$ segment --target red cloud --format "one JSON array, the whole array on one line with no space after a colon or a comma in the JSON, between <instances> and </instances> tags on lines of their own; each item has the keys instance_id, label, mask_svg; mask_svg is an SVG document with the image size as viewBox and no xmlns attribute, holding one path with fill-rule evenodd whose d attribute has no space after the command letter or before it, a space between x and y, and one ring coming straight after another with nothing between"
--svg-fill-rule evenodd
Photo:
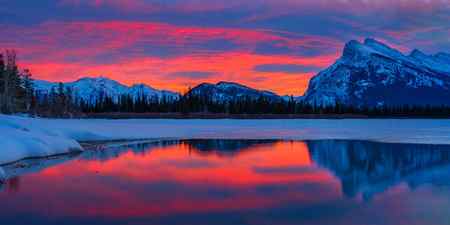
<instances>
[{"instance_id":1,"label":"red cloud","mask_svg":"<svg viewBox=\"0 0 450 225\"><path fill-rule=\"evenodd\" d=\"M38 78L52 80L70 81L81 77L88 74L95 75L104 75L129 85L142 82L158 88L175 90L181 92L186 91L188 86L194 86L201 82L217 82L223 80L239 82L253 87L271 90L281 94L290 94L299 95L303 93L307 86L309 80L315 73L292 74L277 72L270 73L264 72L256 72L252 69L259 64L267 64L271 63L280 64L282 63L306 65L320 67L325 67L335 59L337 55L332 55L306 58L285 56L264 56L246 53L223 53L223 54L199 56L189 56L179 57L172 59L164 59L153 57L148 57L136 58L119 63L92 65L89 66L77 63L29 63L28 66L34 71L39 71ZM193 79L189 77L184 78L170 75L180 71L203 71L212 72L211 75L204 79Z\"/></svg>"},{"instance_id":2,"label":"red cloud","mask_svg":"<svg viewBox=\"0 0 450 225\"><path fill-rule=\"evenodd\" d=\"M33 28L7 27L7 33L18 35L10 40L0 40L3 45L8 48L15 48L24 59L20 61L23 66L28 67L36 74L36 78L60 81L66 81L75 79L85 75L103 75L127 84L143 82L158 88L170 89L181 91L202 81L197 79L169 76L181 71L197 71L214 72L204 81L213 82L224 80L241 82L254 87L272 90L281 94L303 94L312 73L296 74L291 74L279 72L267 73L260 73L253 71L254 67L260 64L296 64L323 68L330 64L337 56L337 52L320 56L308 57L293 55L259 55L254 53L255 47L261 43L275 43L281 47L294 50L300 47L307 49L317 47L318 43L337 50L341 44L332 39L314 36L302 36L268 30L237 29L231 28L211 28L188 26L178 26L162 23L113 21L104 22L46 23ZM233 43L240 47L233 50L218 50L205 48L203 44L211 40L225 40ZM165 48L178 50L182 52L172 57L160 57L151 54L152 48Z\"/></svg>"}]
</instances>

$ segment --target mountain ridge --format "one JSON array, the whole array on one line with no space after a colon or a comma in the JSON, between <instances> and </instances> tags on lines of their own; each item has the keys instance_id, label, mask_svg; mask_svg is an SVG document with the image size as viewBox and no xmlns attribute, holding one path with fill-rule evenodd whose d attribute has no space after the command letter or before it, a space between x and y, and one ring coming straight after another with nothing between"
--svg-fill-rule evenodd
<instances>
[{"instance_id":1,"label":"mountain ridge","mask_svg":"<svg viewBox=\"0 0 450 225\"><path fill-rule=\"evenodd\" d=\"M61 82L66 87L71 88L74 93L74 95L82 99L87 102L95 103L102 94L112 98L114 102L118 102L121 95L129 95L135 100L142 96L148 99L153 99L162 100L163 97L168 101L174 101L180 98L180 94L171 91L163 90L159 90L147 85L140 83L129 86L122 84L117 81L102 76L100 77L83 77L71 82ZM50 93L53 88L57 89L60 82L52 82L41 80L34 80L34 87L38 92L46 94Z\"/></svg>"},{"instance_id":2,"label":"mountain ridge","mask_svg":"<svg viewBox=\"0 0 450 225\"><path fill-rule=\"evenodd\" d=\"M331 106L337 103L359 107L400 106L407 105L450 105L450 72L445 71L450 64L444 60L447 53L440 53L438 61L432 56L414 50L410 55L406 55L395 49L374 39L369 38L362 42L352 40L345 44L342 55L336 62L312 78L302 100L309 104L320 106Z\"/></svg>"},{"instance_id":3,"label":"mountain ridge","mask_svg":"<svg viewBox=\"0 0 450 225\"><path fill-rule=\"evenodd\" d=\"M187 95L207 96L217 103L223 103L239 99L248 98L253 100L263 97L271 101L288 101L292 99L298 102L319 106L331 106L337 103L359 107L401 106L406 104L422 106L427 105L450 105L450 54L444 52L428 55L417 49L412 50L408 55L384 43L372 38L367 38L362 42L351 40L345 44L341 56L331 65L317 74L312 78L304 95L292 98L288 95L282 96L270 91L257 89L236 82L226 81L220 81L216 83L201 83L188 91ZM65 82L65 86L71 87L79 97L90 102L95 102L100 95L107 95L118 101L120 95L127 94L136 99L141 96L151 99L159 99L166 98L170 101L175 101L184 95L170 91L156 89L148 85L140 83L128 86L111 79L102 76L98 77L84 77L72 82ZM36 90L49 93L52 88L57 88L58 83L40 80L35 81Z\"/></svg>"},{"instance_id":4,"label":"mountain ridge","mask_svg":"<svg viewBox=\"0 0 450 225\"><path fill-rule=\"evenodd\" d=\"M282 97L272 92L264 90L255 89L235 82L221 81L215 84L209 83L202 83L191 89L186 95L195 96L208 96L213 102L218 103L225 103L234 100L248 98L252 100L256 100L262 96L270 101L283 101Z\"/></svg>"}]
</instances>

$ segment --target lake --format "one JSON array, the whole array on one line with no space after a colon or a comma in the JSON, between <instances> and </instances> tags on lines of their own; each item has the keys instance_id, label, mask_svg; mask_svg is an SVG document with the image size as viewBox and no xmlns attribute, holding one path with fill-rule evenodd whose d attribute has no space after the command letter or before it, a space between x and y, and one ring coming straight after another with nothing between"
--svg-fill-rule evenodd
<instances>
[{"instance_id":1,"label":"lake","mask_svg":"<svg viewBox=\"0 0 450 225\"><path fill-rule=\"evenodd\" d=\"M156 141L148 143L110 144L92 146L82 153L49 157L45 159L30 159L2 166L9 180L1 184L0 201L3 206L0 212L1 224L181 224L185 225L220 224L234 225L245 224L289 225L294 224L356 224L360 225L383 224L450 224L450 145L392 144L363 141L326 140L306 141L250 140L181 140L177 141Z\"/></svg>"}]
</instances>

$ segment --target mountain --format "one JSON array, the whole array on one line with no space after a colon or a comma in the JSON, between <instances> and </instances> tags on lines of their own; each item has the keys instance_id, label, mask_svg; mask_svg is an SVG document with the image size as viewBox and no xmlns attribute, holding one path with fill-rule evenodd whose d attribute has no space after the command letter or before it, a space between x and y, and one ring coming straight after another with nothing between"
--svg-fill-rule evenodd
<instances>
[{"instance_id":1,"label":"mountain","mask_svg":"<svg viewBox=\"0 0 450 225\"><path fill-rule=\"evenodd\" d=\"M427 55L417 50L412 51L410 55L405 55L399 51L373 39L366 39L363 43L353 40L345 45L342 56L332 65L318 74L310 80L309 86L302 100L308 103L322 106L333 105L337 102L345 105L373 107L377 106L422 105L450 105L450 55L446 53L439 53L435 55Z\"/></svg>"},{"instance_id":2,"label":"mountain","mask_svg":"<svg viewBox=\"0 0 450 225\"><path fill-rule=\"evenodd\" d=\"M283 98L272 92L268 91L254 89L237 83L231 82L223 82L223 81L216 84L207 83L203 83L190 90L187 94L193 96L207 96L211 98L213 102L219 103L228 102L234 100L248 98L252 100L256 100L263 97L271 101L283 101Z\"/></svg>"},{"instance_id":3,"label":"mountain","mask_svg":"<svg viewBox=\"0 0 450 225\"><path fill-rule=\"evenodd\" d=\"M65 87L71 88L74 93L74 95L88 102L94 103L102 95L110 96L116 103L121 95L129 95L136 99L143 95L148 99L156 99L160 100L164 98L169 101L173 101L181 97L178 93L162 90L158 90L143 84L137 84L130 87L113 80L104 77L92 78L86 77L73 82L63 83ZM58 83L40 80L36 80L34 83L35 88L38 92L46 94L50 92L52 88L58 89Z\"/></svg>"},{"instance_id":4,"label":"mountain","mask_svg":"<svg viewBox=\"0 0 450 225\"><path fill-rule=\"evenodd\" d=\"M414 58L415 59L425 67L430 68L430 69L444 73L450 73L450 54L444 53L438 53L434 55L427 55L422 52L416 49L411 52L410 57Z\"/></svg>"}]
</instances>

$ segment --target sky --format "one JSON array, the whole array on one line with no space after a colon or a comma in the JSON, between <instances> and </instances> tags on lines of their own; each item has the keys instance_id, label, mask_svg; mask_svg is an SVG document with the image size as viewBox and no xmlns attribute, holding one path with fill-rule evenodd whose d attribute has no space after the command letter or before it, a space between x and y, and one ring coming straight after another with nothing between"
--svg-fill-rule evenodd
<instances>
[{"instance_id":1,"label":"sky","mask_svg":"<svg viewBox=\"0 0 450 225\"><path fill-rule=\"evenodd\" d=\"M450 52L450 0L210 0L41 0L37 1L23 0L0 0L0 49L16 49L20 67L31 69L35 79L44 79L54 81L72 81L82 77L104 76L128 85L144 83L156 88L182 92L202 82L232 81L260 89L270 90L282 95L302 95L311 77L334 62L340 55L344 44L351 39L362 40L367 37L375 38L397 48L406 53L417 48L428 54L434 54L441 51Z\"/></svg>"}]
</instances>

